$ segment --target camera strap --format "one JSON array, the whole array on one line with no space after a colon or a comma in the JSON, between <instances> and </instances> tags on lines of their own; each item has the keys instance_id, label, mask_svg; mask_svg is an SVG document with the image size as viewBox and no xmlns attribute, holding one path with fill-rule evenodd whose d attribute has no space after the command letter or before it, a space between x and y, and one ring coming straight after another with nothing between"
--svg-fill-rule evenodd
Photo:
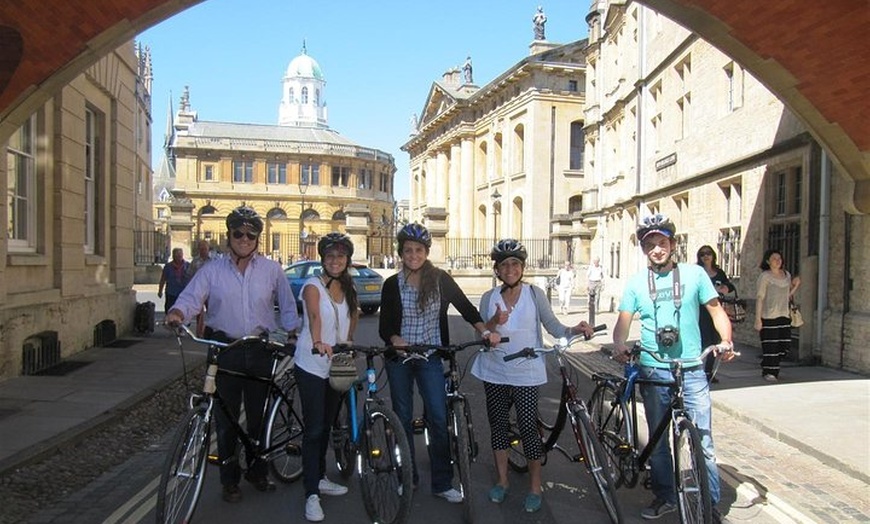
<instances>
[{"instance_id":1,"label":"camera strap","mask_svg":"<svg viewBox=\"0 0 870 524\"><path fill-rule=\"evenodd\" d=\"M676 311L676 316L677 326L679 326L680 314L682 299L679 272L678 264L675 263L672 271L673 273L673 300ZM657 314L658 310L656 302L658 293L655 284L655 274L652 269L648 269L648 285L650 297L653 303L655 315L654 316L656 330L658 330L658 323Z\"/></svg>"}]
</instances>

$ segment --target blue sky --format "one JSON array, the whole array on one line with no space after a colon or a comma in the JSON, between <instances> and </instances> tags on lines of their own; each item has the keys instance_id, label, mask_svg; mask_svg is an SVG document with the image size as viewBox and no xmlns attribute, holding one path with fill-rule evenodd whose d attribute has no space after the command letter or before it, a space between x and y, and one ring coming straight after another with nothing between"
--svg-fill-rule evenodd
<instances>
[{"instance_id":1,"label":"blue sky","mask_svg":"<svg viewBox=\"0 0 870 524\"><path fill-rule=\"evenodd\" d=\"M191 106L202 120L277 124L282 75L290 61L300 53L304 38L309 55L319 62L327 81L325 93L331 127L357 144L386 151L394 156L397 167L395 193L397 199L408 198L408 155L399 148L409 137L411 114L420 113L433 81L448 69L463 64L467 55L472 57L475 83L481 87L526 56L533 37L532 18L539 4L547 16L546 39L563 44L586 37L589 0L561 0L541 3L512 0L442 1L436 2L409 0L394 1L326 0L319 2L296 2L288 0L207 0L147 30L136 39L151 48L154 74L152 95L154 166L160 159L170 93L175 112L185 85L190 86Z\"/></svg>"}]
</instances>

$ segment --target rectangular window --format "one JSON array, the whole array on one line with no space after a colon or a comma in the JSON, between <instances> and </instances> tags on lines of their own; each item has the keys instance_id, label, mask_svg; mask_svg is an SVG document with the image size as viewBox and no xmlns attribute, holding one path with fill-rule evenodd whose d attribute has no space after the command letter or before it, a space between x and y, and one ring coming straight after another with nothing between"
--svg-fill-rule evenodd
<instances>
[{"instance_id":1,"label":"rectangular window","mask_svg":"<svg viewBox=\"0 0 870 524\"><path fill-rule=\"evenodd\" d=\"M372 189L373 185L373 170L364 168L359 170L359 189Z\"/></svg>"},{"instance_id":2,"label":"rectangular window","mask_svg":"<svg viewBox=\"0 0 870 524\"><path fill-rule=\"evenodd\" d=\"M570 125L570 142L569 169L574 170L582 170L584 166L584 157L583 157L585 145L584 134L582 122L572 122Z\"/></svg>"},{"instance_id":3,"label":"rectangular window","mask_svg":"<svg viewBox=\"0 0 870 524\"><path fill-rule=\"evenodd\" d=\"M568 83L568 91L571 92L577 92L578 88L578 84L577 80L569 80Z\"/></svg>"},{"instance_id":4,"label":"rectangular window","mask_svg":"<svg viewBox=\"0 0 870 524\"><path fill-rule=\"evenodd\" d=\"M271 238L271 252L280 252L281 238L281 233L272 233Z\"/></svg>"},{"instance_id":5,"label":"rectangular window","mask_svg":"<svg viewBox=\"0 0 870 524\"><path fill-rule=\"evenodd\" d=\"M732 279L740 276L740 271L741 227L720 229L719 238L717 242L717 250L719 254L719 265L728 276Z\"/></svg>"},{"instance_id":6,"label":"rectangular window","mask_svg":"<svg viewBox=\"0 0 870 524\"><path fill-rule=\"evenodd\" d=\"M84 250L86 254L93 254L97 252L97 195L98 182L100 177L100 163L99 158L100 152L99 119L97 114L90 109L85 109L85 150L84 181L84 219L85 235Z\"/></svg>"},{"instance_id":7,"label":"rectangular window","mask_svg":"<svg viewBox=\"0 0 870 524\"><path fill-rule=\"evenodd\" d=\"M312 185L316 186L320 184L319 179L319 164L301 164L300 169L301 182L306 185Z\"/></svg>"},{"instance_id":8,"label":"rectangular window","mask_svg":"<svg viewBox=\"0 0 870 524\"><path fill-rule=\"evenodd\" d=\"M332 187L348 187L350 175L350 168L345 166L332 166Z\"/></svg>"},{"instance_id":9,"label":"rectangular window","mask_svg":"<svg viewBox=\"0 0 870 524\"><path fill-rule=\"evenodd\" d=\"M253 161L233 161L233 183L253 183Z\"/></svg>"},{"instance_id":10,"label":"rectangular window","mask_svg":"<svg viewBox=\"0 0 870 524\"><path fill-rule=\"evenodd\" d=\"M7 145L7 228L8 250L13 251L34 251L36 244L36 170L35 161L36 149L35 131L36 133L35 117L31 116L11 137Z\"/></svg>"},{"instance_id":11,"label":"rectangular window","mask_svg":"<svg viewBox=\"0 0 870 524\"><path fill-rule=\"evenodd\" d=\"M210 165L206 165L205 167L204 165L204 173L203 177L205 181L214 181L214 166Z\"/></svg>"},{"instance_id":12,"label":"rectangular window","mask_svg":"<svg viewBox=\"0 0 870 524\"><path fill-rule=\"evenodd\" d=\"M287 184L287 166L283 163L269 163L267 166L267 184Z\"/></svg>"}]
</instances>

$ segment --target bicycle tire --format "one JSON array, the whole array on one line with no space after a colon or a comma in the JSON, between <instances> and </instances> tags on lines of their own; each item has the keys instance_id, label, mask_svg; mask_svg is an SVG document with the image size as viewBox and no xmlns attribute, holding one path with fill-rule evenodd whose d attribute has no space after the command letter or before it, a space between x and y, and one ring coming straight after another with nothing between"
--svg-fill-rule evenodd
<instances>
[{"instance_id":1,"label":"bicycle tire","mask_svg":"<svg viewBox=\"0 0 870 524\"><path fill-rule=\"evenodd\" d=\"M678 419L677 434L673 444L674 450L674 470L678 504L681 522L687 524L706 524L712 522L712 503L709 490L708 474L699 432L693 423L686 417Z\"/></svg>"},{"instance_id":2,"label":"bicycle tire","mask_svg":"<svg viewBox=\"0 0 870 524\"><path fill-rule=\"evenodd\" d=\"M211 423L208 405L200 405L191 410L184 416L176 431L162 470L156 505L156 520L158 524L173 523L185 523L190 521L194 513L201 494L205 474L211 435Z\"/></svg>"},{"instance_id":3,"label":"bicycle tire","mask_svg":"<svg viewBox=\"0 0 870 524\"><path fill-rule=\"evenodd\" d=\"M623 485L632 487L637 483L638 474L633 449L634 435L628 408L622 398L621 391L609 382L602 382L594 390L588 405L590 418L604 450L608 466L614 480L614 485L617 489Z\"/></svg>"},{"instance_id":4,"label":"bicycle tire","mask_svg":"<svg viewBox=\"0 0 870 524\"><path fill-rule=\"evenodd\" d=\"M607 462L607 456L593 426L588 413L583 407L575 404L571 406L572 418L572 425L576 441L581 452L581 457L585 458L585 463L587 470L593 478L598 492L611 522L617 524L623 521L622 510L616 494L615 482Z\"/></svg>"},{"instance_id":5,"label":"bicycle tire","mask_svg":"<svg viewBox=\"0 0 870 524\"><path fill-rule=\"evenodd\" d=\"M280 446L270 455L269 466L271 471L275 478L284 483L293 483L302 476L302 441L304 429L301 405L295 380L290 380L284 389L285 398L277 397L270 411L264 443L265 449L270 449L274 446Z\"/></svg>"},{"instance_id":6,"label":"bicycle tire","mask_svg":"<svg viewBox=\"0 0 870 524\"><path fill-rule=\"evenodd\" d=\"M458 471L459 481L459 490L463 496L463 520L468 524L473 524L474 518L473 488L471 477L471 458L474 452L472 445L473 437L470 432L468 420L467 406L464 399L456 399L452 402L450 420L452 420L452 430L449 434L452 442L451 448Z\"/></svg>"},{"instance_id":7,"label":"bicycle tire","mask_svg":"<svg viewBox=\"0 0 870 524\"><path fill-rule=\"evenodd\" d=\"M509 421L508 434L508 440L509 444L508 453L508 464L511 469L518 473L524 473L528 472L528 462L525 455L522 443L522 436L515 419L512 414ZM541 458L542 465L546 465L547 461L547 453L548 449L547 444L548 440L544 438L545 432L550 432L552 437L552 433L554 426L546 423L539 416L537 422L539 434L541 435L543 454Z\"/></svg>"},{"instance_id":8,"label":"bicycle tire","mask_svg":"<svg viewBox=\"0 0 870 524\"><path fill-rule=\"evenodd\" d=\"M366 409L364 421L365 429L360 447L361 458L360 479L361 492L365 508L372 521L384 524L401 524L407 521L410 513L413 492L412 479L412 466L408 439L396 414L384 405L377 405Z\"/></svg>"},{"instance_id":9,"label":"bicycle tire","mask_svg":"<svg viewBox=\"0 0 870 524\"><path fill-rule=\"evenodd\" d=\"M332 430L331 440L337 468L340 474L344 478L349 478L354 470L356 454L351 439L351 423L348 404L350 401L350 395L343 395L340 405Z\"/></svg>"}]
</instances>

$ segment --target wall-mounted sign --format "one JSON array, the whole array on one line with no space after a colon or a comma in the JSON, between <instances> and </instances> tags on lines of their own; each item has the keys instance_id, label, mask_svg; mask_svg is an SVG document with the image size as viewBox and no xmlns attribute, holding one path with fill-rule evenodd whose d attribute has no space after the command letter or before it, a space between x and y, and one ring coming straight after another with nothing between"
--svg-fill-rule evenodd
<instances>
[{"instance_id":1,"label":"wall-mounted sign","mask_svg":"<svg viewBox=\"0 0 870 524\"><path fill-rule=\"evenodd\" d=\"M669 166L674 165L677 161L677 153L673 153L656 161L655 166L657 171L665 168Z\"/></svg>"}]
</instances>

